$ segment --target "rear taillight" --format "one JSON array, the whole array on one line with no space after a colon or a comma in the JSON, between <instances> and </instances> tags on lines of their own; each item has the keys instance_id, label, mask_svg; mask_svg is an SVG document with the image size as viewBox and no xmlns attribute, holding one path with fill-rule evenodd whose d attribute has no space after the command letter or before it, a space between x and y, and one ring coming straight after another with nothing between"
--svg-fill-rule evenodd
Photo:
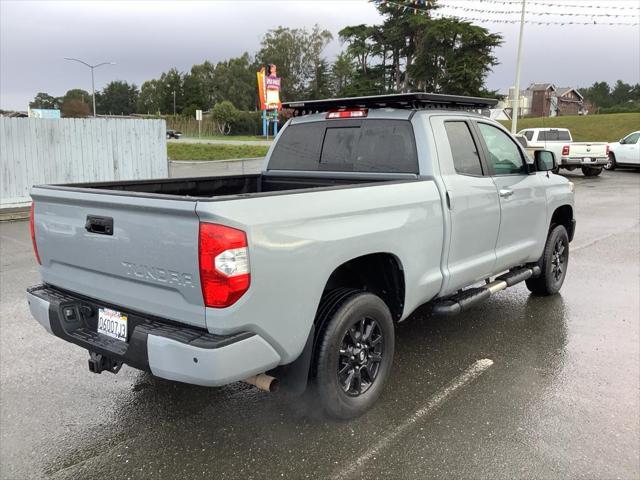
<instances>
[{"instance_id":1,"label":"rear taillight","mask_svg":"<svg viewBox=\"0 0 640 480\"><path fill-rule=\"evenodd\" d=\"M199 234L199 260L200 278L204 302L207 307L224 308L233 304L248 290L250 283L250 274L247 239L243 231L221 225L206 223L200 223Z\"/></svg>"},{"instance_id":2,"label":"rear taillight","mask_svg":"<svg viewBox=\"0 0 640 480\"><path fill-rule=\"evenodd\" d=\"M562 149L562 155L564 156L568 156L570 152L570 146L568 145L564 145Z\"/></svg>"},{"instance_id":3,"label":"rear taillight","mask_svg":"<svg viewBox=\"0 0 640 480\"><path fill-rule=\"evenodd\" d=\"M35 256L38 263L41 265L41 260L39 255L35 233L34 212L35 204L36 203L32 202L30 210L30 233Z\"/></svg>"},{"instance_id":4,"label":"rear taillight","mask_svg":"<svg viewBox=\"0 0 640 480\"><path fill-rule=\"evenodd\" d=\"M355 109L350 109L332 110L328 111L326 115L326 119L354 118L362 118L367 117L368 109L364 108L357 108Z\"/></svg>"}]
</instances>

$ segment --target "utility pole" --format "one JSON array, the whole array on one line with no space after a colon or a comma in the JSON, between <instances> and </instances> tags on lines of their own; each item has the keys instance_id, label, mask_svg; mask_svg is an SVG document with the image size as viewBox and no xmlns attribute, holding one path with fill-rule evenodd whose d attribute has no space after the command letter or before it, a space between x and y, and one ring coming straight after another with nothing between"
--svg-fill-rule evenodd
<instances>
[{"instance_id":1,"label":"utility pole","mask_svg":"<svg viewBox=\"0 0 640 480\"><path fill-rule=\"evenodd\" d=\"M91 65L81 60L75 58L71 58L65 57L64 59L66 60L79 62L87 67L91 69L92 91L93 117L96 117L96 108L95 93L94 70L99 67L105 65L115 65L115 62L103 62L95 65Z\"/></svg>"},{"instance_id":2,"label":"utility pole","mask_svg":"<svg viewBox=\"0 0 640 480\"><path fill-rule=\"evenodd\" d=\"M523 35L525 16L525 6L526 0L522 0L522 9L520 22L520 26L518 47L516 65L515 89L512 100L512 116L511 133L515 134L517 130L517 124L520 95L520 77Z\"/></svg>"}]
</instances>

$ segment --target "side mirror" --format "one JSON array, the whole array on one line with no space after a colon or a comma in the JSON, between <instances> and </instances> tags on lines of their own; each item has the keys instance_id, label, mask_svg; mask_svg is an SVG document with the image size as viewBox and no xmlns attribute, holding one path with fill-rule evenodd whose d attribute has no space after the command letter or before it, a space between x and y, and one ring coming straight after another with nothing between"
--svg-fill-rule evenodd
<instances>
[{"instance_id":1,"label":"side mirror","mask_svg":"<svg viewBox=\"0 0 640 480\"><path fill-rule=\"evenodd\" d=\"M546 150L536 150L534 153L534 161L537 171L549 171L553 170L557 167L557 163L553 152Z\"/></svg>"}]
</instances>

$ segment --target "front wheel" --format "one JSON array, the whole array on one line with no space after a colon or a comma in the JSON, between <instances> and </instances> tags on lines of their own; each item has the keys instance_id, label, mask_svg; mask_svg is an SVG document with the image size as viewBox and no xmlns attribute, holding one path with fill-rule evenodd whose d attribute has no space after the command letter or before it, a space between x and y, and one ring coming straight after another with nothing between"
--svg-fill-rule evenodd
<instances>
[{"instance_id":1,"label":"front wheel","mask_svg":"<svg viewBox=\"0 0 640 480\"><path fill-rule=\"evenodd\" d=\"M582 167L582 169L583 175L588 177L597 176L601 174L603 169L603 167Z\"/></svg>"},{"instance_id":2,"label":"front wheel","mask_svg":"<svg viewBox=\"0 0 640 480\"><path fill-rule=\"evenodd\" d=\"M610 152L608 156L608 158L607 162L604 167L607 170L613 171L616 167L616 162L614 154Z\"/></svg>"},{"instance_id":3,"label":"front wheel","mask_svg":"<svg viewBox=\"0 0 640 480\"><path fill-rule=\"evenodd\" d=\"M329 416L340 419L351 419L361 415L371 408L378 398L390 373L394 352L394 328L391 314L386 304L377 296L370 293L356 291L345 299L328 320L326 327L320 334L315 362L315 374L314 385L323 408Z\"/></svg>"},{"instance_id":4,"label":"front wheel","mask_svg":"<svg viewBox=\"0 0 640 480\"><path fill-rule=\"evenodd\" d=\"M560 289L566 276L569 258L569 240L566 228L562 225L558 225L553 228L548 235L543 254L538 263L541 269L541 273L539 277L533 278L526 280L526 287L534 294L544 296L548 296L557 293Z\"/></svg>"}]
</instances>

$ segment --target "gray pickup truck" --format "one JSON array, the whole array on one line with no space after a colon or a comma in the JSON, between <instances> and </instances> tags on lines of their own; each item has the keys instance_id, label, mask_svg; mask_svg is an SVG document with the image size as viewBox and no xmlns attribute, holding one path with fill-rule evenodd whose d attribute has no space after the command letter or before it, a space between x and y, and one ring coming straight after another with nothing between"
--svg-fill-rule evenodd
<instances>
[{"instance_id":1,"label":"gray pickup truck","mask_svg":"<svg viewBox=\"0 0 640 480\"><path fill-rule=\"evenodd\" d=\"M530 161L521 145L499 124L475 113L496 103L487 99L417 93L286 103L293 113L267 154L262 173L251 175L41 186L32 188L31 234L43 284L28 289L28 300L33 317L52 334L89 350L89 370L117 372L124 363L166 379L213 387L244 379L264 389L312 390L330 416L349 419L365 412L378 397L390 372L394 350L394 323L406 320L417 307L427 304L434 314L447 315L462 311L523 280L534 295L556 294L564 281L575 224L573 183L550 172L556 165L552 152L538 150Z\"/></svg>"}]
</instances>

